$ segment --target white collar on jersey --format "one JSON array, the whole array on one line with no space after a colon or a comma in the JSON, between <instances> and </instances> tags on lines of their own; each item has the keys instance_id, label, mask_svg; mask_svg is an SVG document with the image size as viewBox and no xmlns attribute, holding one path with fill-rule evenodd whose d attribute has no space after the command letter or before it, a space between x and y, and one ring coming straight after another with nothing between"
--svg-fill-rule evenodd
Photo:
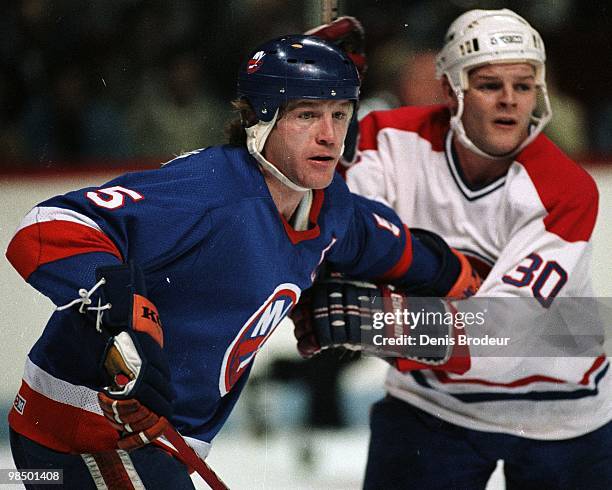
<instances>
[{"instance_id":1,"label":"white collar on jersey","mask_svg":"<svg viewBox=\"0 0 612 490\"><path fill-rule=\"evenodd\" d=\"M309 226L309 219L310 211L312 206L313 198L313 190L308 190L305 194L298 205L298 206L292 217L291 222L292 226L295 231L306 231Z\"/></svg>"}]
</instances>

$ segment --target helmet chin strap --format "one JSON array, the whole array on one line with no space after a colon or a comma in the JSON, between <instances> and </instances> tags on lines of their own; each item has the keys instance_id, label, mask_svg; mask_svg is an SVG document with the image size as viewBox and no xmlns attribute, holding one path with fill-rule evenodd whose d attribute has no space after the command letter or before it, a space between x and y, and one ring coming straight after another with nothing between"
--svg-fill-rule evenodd
<instances>
[{"instance_id":1,"label":"helmet chin strap","mask_svg":"<svg viewBox=\"0 0 612 490\"><path fill-rule=\"evenodd\" d=\"M265 145L265 143L277 120L279 110L277 109L272 119L268 122L260 120L257 124L245 128L247 139L247 148L250 154L272 175L276 178L284 185L295 191L304 192L311 190L310 188L303 187L295 183L285 175L273 164L266 159L261 153ZM340 154L344 153L344 145L343 143Z\"/></svg>"},{"instance_id":2,"label":"helmet chin strap","mask_svg":"<svg viewBox=\"0 0 612 490\"><path fill-rule=\"evenodd\" d=\"M526 139L514 149L506 154L498 155L492 155L477 147L470 139L467 135L461 119L464 111L464 93L462 89L453 87L457 99L458 105L456 114L451 116L450 123L452 130L454 131L462 145L476 154L482 157L498 161L514 157L535 139L540 133L551 119L552 113L545 87L538 87L543 93L543 98L545 102L545 113L540 117L532 116L532 122L536 124Z\"/></svg>"},{"instance_id":3,"label":"helmet chin strap","mask_svg":"<svg viewBox=\"0 0 612 490\"><path fill-rule=\"evenodd\" d=\"M311 190L295 183L286 176L274 165L266 159L261 152L270 133L274 127L278 116L278 108L273 118L268 122L260 120L258 123L245 129L247 137L247 148L249 152L264 168L284 185L295 191L304 192Z\"/></svg>"}]
</instances>

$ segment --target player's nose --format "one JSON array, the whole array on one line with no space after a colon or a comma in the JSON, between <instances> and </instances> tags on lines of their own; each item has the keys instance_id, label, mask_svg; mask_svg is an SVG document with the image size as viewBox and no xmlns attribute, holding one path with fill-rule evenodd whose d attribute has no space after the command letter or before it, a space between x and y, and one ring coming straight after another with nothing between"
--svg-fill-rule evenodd
<instances>
[{"instance_id":1,"label":"player's nose","mask_svg":"<svg viewBox=\"0 0 612 490\"><path fill-rule=\"evenodd\" d=\"M317 130L316 137L319 144L329 145L336 144L338 138L332 115L326 113L320 119L317 126Z\"/></svg>"},{"instance_id":2,"label":"player's nose","mask_svg":"<svg viewBox=\"0 0 612 490\"><path fill-rule=\"evenodd\" d=\"M511 106L516 105L516 93L514 87L510 84L504 84L500 93L499 102L503 105L509 105Z\"/></svg>"}]
</instances>

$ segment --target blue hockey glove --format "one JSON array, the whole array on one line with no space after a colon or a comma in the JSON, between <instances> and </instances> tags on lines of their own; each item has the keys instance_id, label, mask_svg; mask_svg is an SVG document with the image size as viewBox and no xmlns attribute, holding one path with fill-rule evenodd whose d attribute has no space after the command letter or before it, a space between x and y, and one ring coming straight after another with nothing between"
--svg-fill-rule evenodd
<instances>
[{"instance_id":1,"label":"blue hockey glove","mask_svg":"<svg viewBox=\"0 0 612 490\"><path fill-rule=\"evenodd\" d=\"M126 435L122 440L127 448L132 448L135 438L129 434L135 431L144 445L159 431L160 423L171 416L174 394L171 384L169 364L163 349L163 330L156 307L147 298L143 273L137 265L131 263L119 266L99 267L96 272L98 280L104 279L100 294L103 303L111 303L111 308L104 312L103 327L112 334L103 356L102 363L108 382L99 398L102 409L111 423L121 426ZM120 402L114 404L108 399Z\"/></svg>"},{"instance_id":2,"label":"blue hockey glove","mask_svg":"<svg viewBox=\"0 0 612 490\"><path fill-rule=\"evenodd\" d=\"M442 299L408 297L401 291L390 285L370 283L353 279L338 273L332 273L317 280L302 296L291 314L294 325L294 333L298 343L298 350L303 357L308 358L330 348L342 348L354 351L360 351L383 358L393 364L396 358L408 359L429 367L443 364L448 358L450 351L446 345L422 345L418 342L409 345L406 339L426 332L428 336L439 337L452 336L452 322L433 321L417 329L411 321L415 318L403 312L437 313L440 319L447 313L446 304ZM401 339L388 341L382 339Z\"/></svg>"}]
</instances>

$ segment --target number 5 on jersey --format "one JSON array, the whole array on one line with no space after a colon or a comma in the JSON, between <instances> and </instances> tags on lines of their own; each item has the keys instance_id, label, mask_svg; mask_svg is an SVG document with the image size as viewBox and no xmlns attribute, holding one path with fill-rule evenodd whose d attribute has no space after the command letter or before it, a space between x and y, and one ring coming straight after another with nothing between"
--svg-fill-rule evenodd
<instances>
[{"instance_id":1,"label":"number 5 on jersey","mask_svg":"<svg viewBox=\"0 0 612 490\"><path fill-rule=\"evenodd\" d=\"M144 198L140 193L121 186L115 186L101 189L95 191L90 191L86 193L86 197L98 206L108 209L115 209L123 207L126 195L134 201L138 201Z\"/></svg>"},{"instance_id":2,"label":"number 5 on jersey","mask_svg":"<svg viewBox=\"0 0 612 490\"><path fill-rule=\"evenodd\" d=\"M557 295L568 279L568 273L555 261L547 261L540 272L543 260L538 254L532 253L521 262L512 273L503 276L501 281L519 288L527 286L531 286L534 297L546 308L550 306ZM542 293L543 289L547 294L545 297ZM530 263L525 264L526 260Z\"/></svg>"}]
</instances>

